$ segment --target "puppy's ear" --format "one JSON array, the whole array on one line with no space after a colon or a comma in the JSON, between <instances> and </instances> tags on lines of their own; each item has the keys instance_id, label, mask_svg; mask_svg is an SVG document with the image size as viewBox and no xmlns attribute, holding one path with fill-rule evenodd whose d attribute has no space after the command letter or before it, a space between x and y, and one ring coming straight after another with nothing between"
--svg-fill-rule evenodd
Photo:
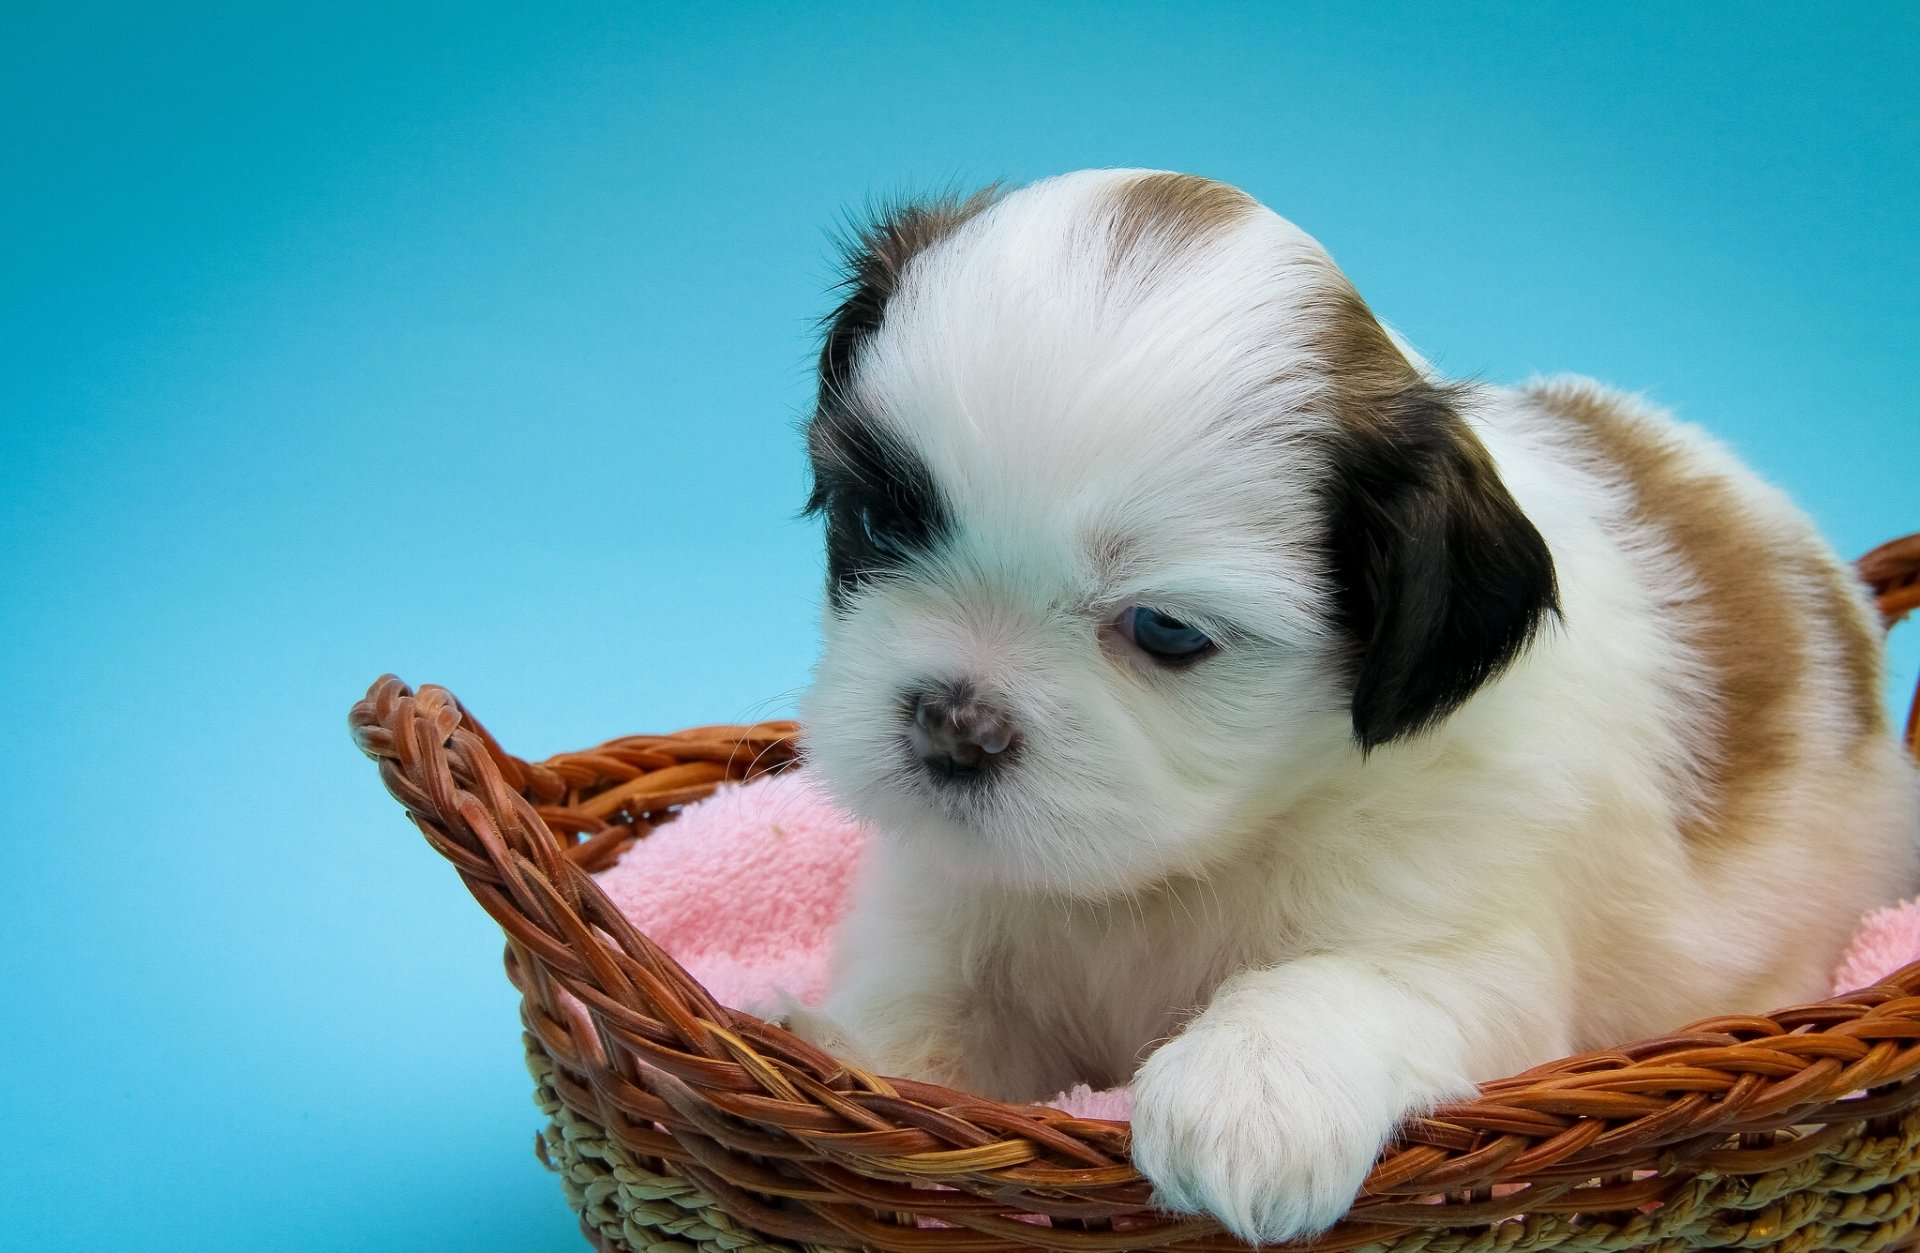
<instances>
[{"instance_id":1,"label":"puppy's ear","mask_svg":"<svg viewBox=\"0 0 1920 1253\"><path fill-rule=\"evenodd\" d=\"M849 386L860 344L878 329L911 261L992 204L999 192L990 187L971 196L900 207L879 215L845 241L841 302L825 320L819 367L819 401L805 427L812 481L805 512L825 519L829 605L844 608L853 589L864 579L899 566L935 544L949 531L950 519L930 471L898 434L854 403Z\"/></svg>"},{"instance_id":2,"label":"puppy's ear","mask_svg":"<svg viewBox=\"0 0 1920 1253\"><path fill-rule=\"evenodd\" d=\"M896 292L909 261L949 235L1000 198L999 186L990 186L963 198L956 196L899 205L873 215L869 222L850 233L842 242L841 301L826 318L819 365L822 404L844 395L858 345L881 325L887 303Z\"/></svg>"},{"instance_id":3,"label":"puppy's ear","mask_svg":"<svg viewBox=\"0 0 1920 1253\"><path fill-rule=\"evenodd\" d=\"M1354 647L1353 729L1363 751L1418 733L1444 719L1518 657L1548 613L1558 613L1555 573L1547 545L1500 480L1490 455L1457 412L1458 392L1420 377L1355 295L1343 299L1331 355L1340 428L1328 482L1329 534L1338 616Z\"/></svg>"}]
</instances>

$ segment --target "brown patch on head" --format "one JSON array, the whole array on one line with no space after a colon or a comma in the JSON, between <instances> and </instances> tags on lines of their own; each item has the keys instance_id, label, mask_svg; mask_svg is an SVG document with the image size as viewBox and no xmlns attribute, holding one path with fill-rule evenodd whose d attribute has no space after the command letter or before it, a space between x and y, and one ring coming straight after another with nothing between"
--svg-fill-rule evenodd
<instances>
[{"instance_id":1,"label":"brown patch on head","mask_svg":"<svg viewBox=\"0 0 1920 1253\"><path fill-rule=\"evenodd\" d=\"M1403 396L1423 385L1423 379L1394 343L1361 296L1330 262L1325 290L1308 313L1312 320L1311 347L1327 367L1332 416L1360 436L1376 436L1390 433L1391 411Z\"/></svg>"},{"instance_id":2,"label":"brown patch on head","mask_svg":"<svg viewBox=\"0 0 1920 1253\"><path fill-rule=\"evenodd\" d=\"M826 321L819 366L822 401L843 394L858 345L880 325L888 302L898 290L909 264L919 255L945 239L997 201L1001 189L991 185L964 198L953 197L906 205L877 215L872 222L855 233L843 246L843 299Z\"/></svg>"},{"instance_id":3,"label":"brown patch on head","mask_svg":"<svg viewBox=\"0 0 1920 1253\"><path fill-rule=\"evenodd\" d=\"M1113 260L1121 263L1149 242L1160 252L1174 254L1185 251L1246 217L1256 206L1251 197L1231 186L1196 176L1171 173L1153 173L1130 180L1115 189L1110 224Z\"/></svg>"},{"instance_id":4,"label":"brown patch on head","mask_svg":"<svg viewBox=\"0 0 1920 1253\"><path fill-rule=\"evenodd\" d=\"M1884 733L1884 714L1879 710L1877 645L1827 562L1792 539L1771 545L1753 521L1753 507L1727 479L1697 461L1683 442L1633 410L1630 401L1587 384L1543 384L1526 392L1542 409L1566 421L1634 494L1633 520L1653 534L1690 574L1695 593L1668 606L1718 686L1718 705L1700 712L1708 745L1694 766L1702 794L1697 813L1682 823L1683 836L1702 851L1738 845L1757 827L1779 776L1797 766L1807 739L1797 723L1799 699L1811 682L1837 682L1843 689L1852 739ZM1802 619L1811 606L1839 649L1839 673L1823 677Z\"/></svg>"}]
</instances>

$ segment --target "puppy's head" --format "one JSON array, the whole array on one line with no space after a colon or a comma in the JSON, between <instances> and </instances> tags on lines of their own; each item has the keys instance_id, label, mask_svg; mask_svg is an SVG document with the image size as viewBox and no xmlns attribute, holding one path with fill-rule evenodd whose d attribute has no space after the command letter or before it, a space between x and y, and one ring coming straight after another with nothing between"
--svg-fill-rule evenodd
<instances>
[{"instance_id":1,"label":"puppy's head","mask_svg":"<svg viewBox=\"0 0 1920 1253\"><path fill-rule=\"evenodd\" d=\"M1235 189L1193 177L1099 170L1057 178L1011 193L909 208L875 223L850 247L846 298L828 324L808 442L815 483L809 506L826 520L828 586L824 652L803 705L810 755L841 799L889 838L919 841L956 874L1088 897L1136 890L1175 873L1197 873L1246 838L1275 838L1274 820L1333 765L1432 727L1514 659L1554 600L1551 558L1459 413L1466 398L1417 372L1315 242Z\"/></svg>"}]
</instances>

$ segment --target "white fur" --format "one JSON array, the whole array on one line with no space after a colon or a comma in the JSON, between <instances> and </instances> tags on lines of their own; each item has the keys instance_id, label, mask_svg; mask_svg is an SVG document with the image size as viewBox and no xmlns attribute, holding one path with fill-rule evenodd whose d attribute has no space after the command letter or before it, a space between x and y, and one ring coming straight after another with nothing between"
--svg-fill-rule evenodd
<instances>
[{"instance_id":1,"label":"white fur","mask_svg":"<svg viewBox=\"0 0 1920 1253\"><path fill-rule=\"evenodd\" d=\"M1631 500L1615 478L1520 390L1474 389L1466 416L1555 558L1562 609L1513 667L1431 732L1362 754L1355 748L1318 539L1328 371L1314 353L1309 295L1333 270L1317 244L1266 210L1158 267L1115 281L1100 208L1133 171L1070 175L1019 191L916 259L857 363L856 396L925 459L957 519L954 542L901 576L870 582L825 621L826 647L803 707L809 755L843 802L878 828L824 1013L795 1024L884 1072L943 1081L1003 1099L1039 1099L1078 1083L1136 1082L1135 1157L1168 1208L1212 1213L1243 1238L1272 1241L1323 1228L1344 1213L1378 1151L1402 1118L1528 1064L1674 1027L1709 1012L1757 1010L1815 995L1853 920L1913 882L1913 774L1890 740L1793 782L1763 829L1716 857L1696 855L1676 831L1698 801L1701 711L1719 699L1677 618L1698 611L1679 560L1631 522ZM973 800L918 779L899 751L899 692L937 678L965 679L1006 705L1025 736L1013 786ZM1166 673L1112 638L1114 614L1141 603L1206 628L1223 647L1191 670ZM1801 515L1704 437L1686 433L1696 456L1738 487L1756 532L1832 563ZM1806 735L1830 737L1831 681L1804 692Z\"/></svg>"}]
</instances>

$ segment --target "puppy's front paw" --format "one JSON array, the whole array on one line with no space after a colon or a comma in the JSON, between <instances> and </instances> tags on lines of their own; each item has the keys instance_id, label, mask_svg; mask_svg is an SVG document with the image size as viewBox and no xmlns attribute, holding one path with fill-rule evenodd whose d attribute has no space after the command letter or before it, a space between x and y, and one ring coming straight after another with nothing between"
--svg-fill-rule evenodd
<instances>
[{"instance_id":1,"label":"puppy's front paw","mask_svg":"<svg viewBox=\"0 0 1920 1253\"><path fill-rule=\"evenodd\" d=\"M868 1060L853 1034L837 1020L782 988L774 988L743 1001L739 1009L781 1027L825 1052L860 1066L868 1066Z\"/></svg>"},{"instance_id":2,"label":"puppy's front paw","mask_svg":"<svg viewBox=\"0 0 1920 1253\"><path fill-rule=\"evenodd\" d=\"M1404 1113L1390 1087L1373 1076L1343 1071L1340 1058L1299 1055L1286 1043L1243 1030L1209 1027L1204 1016L1151 1056L1135 1078L1132 1157L1155 1187L1155 1203L1166 1210L1212 1215L1239 1237L1258 1245L1323 1231L1346 1213L1383 1145Z\"/></svg>"}]
</instances>

